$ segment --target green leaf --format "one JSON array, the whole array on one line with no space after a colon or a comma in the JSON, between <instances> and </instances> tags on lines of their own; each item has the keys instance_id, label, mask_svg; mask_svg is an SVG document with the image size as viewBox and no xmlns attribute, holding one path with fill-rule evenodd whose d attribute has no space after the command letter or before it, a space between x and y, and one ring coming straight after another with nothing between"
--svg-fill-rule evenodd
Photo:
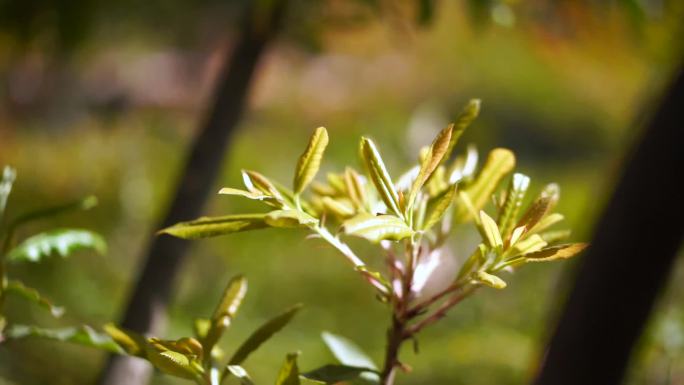
<instances>
[{"instance_id":1,"label":"green leaf","mask_svg":"<svg viewBox=\"0 0 684 385\"><path fill-rule=\"evenodd\" d=\"M7 293L11 293L16 295L31 302L33 302L48 310L55 317L60 317L64 314L64 309L51 303L51 301L45 298L35 289L25 286L22 282L14 280L8 281L5 289Z\"/></svg>"},{"instance_id":2,"label":"green leaf","mask_svg":"<svg viewBox=\"0 0 684 385\"><path fill-rule=\"evenodd\" d=\"M196 337L201 340L207 337L211 325L211 320L204 318L198 318L194 320L193 327L193 331Z\"/></svg>"},{"instance_id":3,"label":"green leaf","mask_svg":"<svg viewBox=\"0 0 684 385\"><path fill-rule=\"evenodd\" d=\"M492 218L483 211L479 212L481 224L478 228L487 244L491 248L498 251L502 251L503 243L500 232L496 223Z\"/></svg>"},{"instance_id":4,"label":"green leaf","mask_svg":"<svg viewBox=\"0 0 684 385\"><path fill-rule=\"evenodd\" d=\"M26 239L8 253L8 260L14 262L28 261L37 262L56 253L62 257L66 257L73 252L82 249L92 249L101 254L106 253L106 244L103 238L99 235L91 231L78 229L58 229L38 234Z\"/></svg>"},{"instance_id":5,"label":"green leaf","mask_svg":"<svg viewBox=\"0 0 684 385\"><path fill-rule=\"evenodd\" d=\"M432 208L422 229L428 229L440 221L441 219L447 211L454 199L456 191L456 185L452 185L451 187L446 190L436 198L435 203Z\"/></svg>"},{"instance_id":6,"label":"green leaf","mask_svg":"<svg viewBox=\"0 0 684 385\"><path fill-rule=\"evenodd\" d=\"M376 216L366 213L362 213L350 219L343 222L341 231L348 235L362 237L372 242L378 243L382 240L389 240L398 241L413 235L413 230L401 219L392 215L380 215Z\"/></svg>"},{"instance_id":7,"label":"green leaf","mask_svg":"<svg viewBox=\"0 0 684 385\"><path fill-rule=\"evenodd\" d=\"M522 204L522 202L529 187L530 178L527 176L519 173L515 173L512 178L506 194L506 199L504 203L498 219L498 224L503 238L507 240L513 229Z\"/></svg>"},{"instance_id":8,"label":"green leaf","mask_svg":"<svg viewBox=\"0 0 684 385\"><path fill-rule=\"evenodd\" d=\"M389 210L398 216L403 217L400 207L399 198L398 194L394 187L392 180L378 151L373 141L364 137L361 140L361 154L368 171L370 178L383 201Z\"/></svg>"},{"instance_id":9,"label":"green leaf","mask_svg":"<svg viewBox=\"0 0 684 385\"><path fill-rule=\"evenodd\" d=\"M291 353L287 355L286 360L281 369L276 380L275 385L300 385L299 372L297 364L298 353Z\"/></svg>"},{"instance_id":10,"label":"green leaf","mask_svg":"<svg viewBox=\"0 0 684 385\"><path fill-rule=\"evenodd\" d=\"M297 227L311 227L317 225L319 220L302 211L296 210L276 210L268 213L264 219L269 226L276 227L290 228Z\"/></svg>"},{"instance_id":11,"label":"green leaf","mask_svg":"<svg viewBox=\"0 0 684 385\"><path fill-rule=\"evenodd\" d=\"M296 313L301 309L302 305L298 304L286 310L286 311L271 319L262 325L249 336L236 351L230 359L229 362L230 365L239 365L252 353L256 350L265 342L289 323Z\"/></svg>"},{"instance_id":12,"label":"green leaf","mask_svg":"<svg viewBox=\"0 0 684 385\"><path fill-rule=\"evenodd\" d=\"M254 385L254 384L247 372L244 368L238 365L227 365L226 370L236 377L240 382L241 385Z\"/></svg>"},{"instance_id":13,"label":"green leaf","mask_svg":"<svg viewBox=\"0 0 684 385\"><path fill-rule=\"evenodd\" d=\"M445 158L449 156L448 150L450 146L450 141L453 130L453 125L450 125L439 133L430 146L425 157L420 166L419 172L409 191L406 207L407 211L411 209L416 198L422 187Z\"/></svg>"},{"instance_id":14,"label":"green leaf","mask_svg":"<svg viewBox=\"0 0 684 385\"><path fill-rule=\"evenodd\" d=\"M88 326L74 327L58 329L46 329L33 326L15 324L5 329L4 336L9 339L20 339L24 338L35 337L52 340L75 343L107 351L113 353L122 354L123 350L108 335L100 333Z\"/></svg>"},{"instance_id":15,"label":"green leaf","mask_svg":"<svg viewBox=\"0 0 684 385\"><path fill-rule=\"evenodd\" d=\"M212 316L211 323L206 336L202 341L203 348L209 353L222 335L224 331L230 324L234 318L247 292L247 281L244 276L239 275L232 278L227 285L224 291L223 295Z\"/></svg>"},{"instance_id":16,"label":"green leaf","mask_svg":"<svg viewBox=\"0 0 684 385\"><path fill-rule=\"evenodd\" d=\"M497 276L488 273L483 271L479 271L476 275L477 281L495 289L503 289L507 286L506 282Z\"/></svg>"},{"instance_id":17,"label":"green leaf","mask_svg":"<svg viewBox=\"0 0 684 385\"><path fill-rule=\"evenodd\" d=\"M325 210L333 214L339 218L348 218L354 215L356 211L349 201L343 198L334 198L327 196L321 197L321 202Z\"/></svg>"},{"instance_id":18,"label":"green leaf","mask_svg":"<svg viewBox=\"0 0 684 385\"><path fill-rule=\"evenodd\" d=\"M473 253L466 259L458 273L456 281L459 281L464 278L470 276L470 274L474 269L479 267L485 260L487 250L485 244L479 244Z\"/></svg>"},{"instance_id":19,"label":"green leaf","mask_svg":"<svg viewBox=\"0 0 684 385\"><path fill-rule=\"evenodd\" d=\"M97 206L98 202L97 197L91 195L77 200L54 206L44 208L29 212L18 217L8 226L13 230L20 225L29 222L36 220L54 216L67 212L77 210L89 210Z\"/></svg>"},{"instance_id":20,"label":"green leaf","mask_svg":"<svg viewBox=\"0 0 684 385\"><path fill-rule=\"evenodd\" d=\"M266 214L238 214L216 217L203 217L196 220L185 222L181 222L170 227L160 230L157 234L166 234L185 239L197 239L206 238L239 232L265 228L269 227L265 220Z\"/></svg>"},{"instance_id":21,"label":"green leaf","mask_svg":"<svg viewBox=\"0 0 684 385\"><path fill-rule=\"evenodd\" d=\"M293 186L295 194L300 194L308 185L312 181L319 170L324 151L329 141L327 132L324 127L318 127L311 136L307 147L300 157L298 161L294 178Z\"/></svg>"},{"instance_id":22,"label":"green leaf","mask_svg":"<svg viewBox=\"0 0 684 385\"><path fill-rule=\"evenodd\" d=\"M0 220L3 217L9 195L10 195L13 184L16 178L16 170L9 166L4 166L3 171L2 177L0 180Z\"/></svg>"},{"instance_id":23,"label":"green leaf","mask_svg":"<svg viewBox=\"0 0 684 385\"><path fill-rule=\"evenodd\" d=\"M451 135L450 142L447 150L447 154L450 154L467 127L476 119L479 114L481 103L480 99L471 99L459 115L453 125L453 131Z\"/></svg>"},{"instance_id":24,"label":"green leaf","mask_svg":"<svg viewBox=\"0 0 684 385\"><path fill-rule=\"evenodd\" d=\"M515 156L509 149L498 148L491 151L482 169L473 182L464 188L459 195L464 194L469 198L475 210L481 210L489 200L499 183L515 166ZM469 209L462 204L456 205L455 220L458 222L464 222L473 218Z\"/></svg>"},{"instance_id":25,"label":"green leaf","mask_svg":"<svg viewBox=\"0 0 684 385\"><path fill-rule=\"evenodd\" d=\"M363 374L368 372L377 374L377 371L368 368L329 364L302 374L301 376L308 379L321 382L327 384L335 384L339 382L355 380Z\"/></svg>"},{"instance_id":26,"label":"green leaf","mask_svg":"<svg viewBox=\"0 0 684 385\"><path fill-rule=\"evenodd\" d=\"M146 339L141 334L121 328L113 324L110 323L103 326L103 329L107 334L120 348L124 352L130 355L144 358L146 357L145 346L147 343Z\"/></svg>"},{"instance_id":27,"label":"green leaf","mask_svg":"<svg viewBox=\"0 0 684 385\"><path fill-rule=\"evenodd\" d=\"M584 250L589 245L585 243L576 243L570 244L549 247L532 253L524 254L523 256L527 262L543 262L570 258Z\"/></svg>"},{"instance_id":28,"label":"green leaf","mask_svg":"<svg viewBox=\"0 0 684 385\"><path fill-rule=\"evenodd\" d=\"M564 216L558 213L553 213L545 216L541 219L531 228L526 232L531 233L538 233L545 230L555 224L563 220Z\"/></svg>"},{"instance_id":29,"label":"green leaf","mask_svg":"<svg viewBox=\"0 0 684 385\"><path fill-rule=\"evenodd\" d=\"M353 367L366 368L377 371L378 367L366 353L352 341L344 337L327 332L323 332L322 337L326 345L338 361L344 365ZM375 373L366 372L366 373L361 374L361 377L372 382L379 382L379 376Z\"/></svg>"}]
</instances>

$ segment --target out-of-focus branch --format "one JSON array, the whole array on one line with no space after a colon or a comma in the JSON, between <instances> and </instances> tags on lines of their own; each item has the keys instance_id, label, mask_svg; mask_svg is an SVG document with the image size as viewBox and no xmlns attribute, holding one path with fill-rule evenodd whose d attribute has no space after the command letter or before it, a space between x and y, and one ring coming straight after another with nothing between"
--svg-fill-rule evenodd
<instances>
[{"instance_id":1,"label":"out-of-focus branch","mask_svg":"<svg viewBox=\"0 0 684 385\"><path fill-rule=\"evenodd\" d=\"M214 186L233 133L245 109L248 94L258 63L268 44L276 34L286 6L286 0L279 0L271 2L247 2L240 33L217 83L211 105L191 146L185 167L179 179L175 195L166 215L160 224L161 229L179 222L200 216ZM152 235L148 249L141 262L142 269L137 279L136 285L130 295L130 300L121 324L126 328L142 333L158 333L162 327L173 286L189 246L188 241L166 236L158 237ZM111 357L98 383L109 385L119 384L136 385L146 383L151 369L146 364L133 358Z\"/></svg>"},{"instance_id":2,"label":"out-of-focus branch","mask_svg":"<svg viewBox=\"0 0 684 385\"><path fill-rule=\"evenodd\" d=\"M550 344L540 372L535 383L539 385L594 384L618 384L622 382L634 346L662 289L666 284L684 233L684 201L679 183L684 169L684 108L684 69L682 69L657 109L640 142L626 164L624 171L597 227L594 238L580 265L575 283Z\"/></svg>"}]
</instances>

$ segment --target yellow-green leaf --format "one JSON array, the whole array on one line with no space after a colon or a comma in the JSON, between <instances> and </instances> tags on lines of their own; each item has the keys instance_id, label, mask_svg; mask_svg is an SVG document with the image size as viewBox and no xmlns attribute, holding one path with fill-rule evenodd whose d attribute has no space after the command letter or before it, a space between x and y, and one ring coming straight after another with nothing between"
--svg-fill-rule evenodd
<instances>
[{"instance_id":1,"label":"yellow-green leaf","mask_svg":"<svg viewBox=\"0 0 684 385\"><path fill-rule=\"evenodd\" d=\"M209 352L219 340L225 330L234 318L247 292L247 281L244 276L240 275L234 277L228 282L221 299L213 313L210 326L206 335L202 340L202 344L205 350Z\"/></svg>"},{"instance_id":2,"label":"yellow-green leaf","mask_svg":"<svg viewBox=\"0 0 684 385\"><path fill-rule=\"evenodd\" d=\"M328 196L324 196L321 200L321 202L326 211L331 213L340 218L348 218L355 215L356 211L354 207L350 204L349 200L345 199L338 199L332 198Z\"/></svg>"},{"instance_id":3,"label":"yellow-green leaf","mask_svg":"<svg viewBox=\"0 0 684 385\"><path fill-rule=\"evenodd\" d=\"M239 214L237 215L231 215L216 217L203 217L196 220L185 222L181 222L177 224L159 231L158 234L166 234L185 239L197 239L213 237L238 232L265 228L269 226L265 220L266 214Z\"/></svg>"},{"instance_id":4,"label":"yellow-green leaf","mask_svg":"<svg viewBox=\"0 0 684 385\"><path fill-rule=\"evenodd\" d=\"M103 329L127 354L145 358L145 346L147 343L145 338L141 335L132 331L126 330L110 323L103 326Z\"/></svg>"},{"instance_id":5,"label":"yellow-green leaf","mask_svg":"<svg viewBox=\"0 0 684 385\"><path fill-rule=\"evenodd\" d=\"M509 149L498 148L491 151L482 169L473 182L460 191L468 196L475 210L481 210L489 200L499 183L515 166L515 156ZM472 218L469 210L463 204L459 204L456 208L455 215L456 222L464 222Z\"/></svg>"},{"instance_id":6,"label":"yellow-green leaf","mask_svg":"<svg viewBox=\"0 0 684 385\"><path fill-rule=\"evenodd\" d=\"M54 329L49 329L33 326L13 324L3 331L3 337L7 339L40 338L57 341L74 343L122 355L124 351L109 335L101 333L86 325L78 327L73 327ZM2 331L2 325L0 325L0 331Z\"/></svg>"},{"instance_id":7,"label":"yellow-green leaf","mask_svg":"<svg viewBox=\"0 0 684 385\"><path fill-rule=\"evenodd\" d=\"M295 195L301 193L313 179L318 171L319 170L323 154L328 143L328 135L326 129L323 127L318 127L311 136L307 147L300 157L298 161L293 183Z\"/></svg>"},{"instance_id":8,"label":"yellow-green leaf","mask_svg":"<svg viewBox=\"0 0 684 385\"><path fill-rule=\"evenodd\" d=\"M366 213L362 213L344 222L341 229L344 234L362 237L372 242L378 242L382 240L390 240L397 241L412 236L414 231L401 219L392 215L382 215L376 216Z\"/></svg>"},{"instance_id":9,"label":"yellow-green leaf","mask_svg":"<svg viewBox=\"0 0 684 385\"><path fill-rule=\"evenodd\" d=\"M429 229L434 225L439 222L446 212L453 201L455 196L456 190L456 185L452 185L451 187L444 191L441 195L436 198L436 201L432 207L432 209L425 222L423 229Z\"/></svg>"},{"instance_id":10,"label":"yellow-green leaf","mask_svg":"<svg viewBox=\"0 0 684 385\"><path fill-rule=\"evenodd\" d=\"M467 127L476 119L479 114L481 103L480 99L471 99L459 115L453 125L453 131L447 151L448 154L450 154Z\"/></svg>"},{"instance_id":11,"label":"yellow-green leaf","mask_svg":"<svg viewBox=\"0 0 684 385\"><path fill-rule=\"evenodd\" d=\"M457 276L456 281L459 281L464 278L470 275L470 274L475 268L479 268L485 260L486 256L486 246L483 244L479 244L475 250L465 261L461 267Z\"/></svg>"},{"instance_id":12,"label":"yellow-green leaf","mask_svg":"<svg viewBox=\"0 0 684 385\"><path fill-rule=\"evenodd\" d=\"M424 184L442 162L444 158L449 156L448 151L453 129L453 125L450 125L439 133L429 148L425 157L421 162L419 172L411 187L407 200L406 209L410 210L413 206L416 197Z\"/></svg>"},{"instance_id":13,"label":"yellow-green leaf","mask_svg":"<svg viewBox=\"0 0 684 385\"><path fill-rule=\"evenodd\" d=\"M225 195L229 195L240 196L248 198L248 199L264 201L265 200L274 199L273 197L264 194L260 192L254 191L248 191L237 189L226 187L219 190L218 194Z\"/></svg>"},{"instance_id":14,"label":"yellow-green leaf","mask_svg":"<svg viewBox=\"0 0 684 385\"><path fill-rule=\"evenodd\" d=\"M533 234L519 241L506 253L513 257L523 254L531 253L540 250L548 244L537 234Z\"/></svg>"},{"instance_id":15,"label":"yellow-green leaf","mask_svg":"<svg viewBox=\"0 0 684 385\"><path fill-rule=\"evenodd\" d=\"M242 170L243 182L248 190L253 193L261 193L274 198L280 201L284 200L283 199L280 193L274 184L268 178L261 174L257 172L249 170Z\"/></svg>"},{"instance_id":16,"label":"yellow-green leaf","mask_svg":"<svg viewBox=\"0 0 684 385\"><path fill-rule=\"evenodd\" d=\"M297 361L298 353L291 353L287 355L285 362L281 368L276 381L274 385L300 385L299 374L299 370L297 365Z\"/></svg>"},{"instance_id":17,"label":"yellow-green leaf","mask_svg":"<svg viewBox=\"0 0 684 385\"><path fill-rule=\"evenodd\" d=\"M394 187L392 180L373 141L364 137L361 140L361 153L371 180L376 188L381 198L389 210L398 216L403 217L400 207L399 198L398 194Z\"/></svg>"},{"instance_id":18,"label":"yellow-green leaf","mask_svg":"<svg viewBox=\"0 0 684 385\"><path fill-rule=\"evenodd\" d=\"M202 367L190 357L184 354L172 350L168 350L163 346L157 343L151 342L145 345L145 354L148 361L161 371L170 375L191 380L197 379L203 372Z\"/></svg>"},{"instance_id":19,"label":"yellow-green leaf","mask_svg":"<svg viewBox=\"0 0 684 385\"><path fill-rule=\"evenodd\" d=\"M318 220L315 218L301 211L295 210L274 210L265 215L265 223L273 227L282 227L286 228L299 227L303 226L308 227L314 226L318 224Z\"/></svg>"},{"instance_id":20,"label":"yellow-green leaf","mask_svg":"<svg viewBox=\"0 0 684 385\"><path fill-rule=\"evenodd\" d=\"M480 217L481 224L478 228L482 234L483 238L489 247L498 251L502 250L503 243L499 229L495 221L488 215L484 211L480 211L479 215Z\"/></svg>"},{"instance_id":21,"label":"yellow-green leaf","mask_svg":"<svg viewBox=\"0 0 684 385\"><path fill-rule=\"evenodd\" d=\"M519 173L515 173L512 178L506 194L506 199L502 207L498 220L498 224L503 238L507 239L513 229L522 204L522 202L529 186L530 178L527 176Z\"/></svg>"},{"instance_id":22,"label":"yellow-green leaf","mask_svg":"<svg viewBox=\"0 0 684 385\"><path fill-rule=\"evenodd\" d=\"M585 243L576 243L570 244L549 247L532 253L524 254L523 256L527 262L543 262L570 258L584 250L589 245Z\"/></svg>"},{"instance_id":23,"label":"yellow-green leaf","mask_svg":"<svg viewBox=\"0 0 684 385\"><path fill-rule=\"evenodd\" d=\"M488 273L483 271L479 271L476 275L476 280L490 287L497 289L503 289L507 286L506 282L499 277Z\"/></svg>"}]
</instances>

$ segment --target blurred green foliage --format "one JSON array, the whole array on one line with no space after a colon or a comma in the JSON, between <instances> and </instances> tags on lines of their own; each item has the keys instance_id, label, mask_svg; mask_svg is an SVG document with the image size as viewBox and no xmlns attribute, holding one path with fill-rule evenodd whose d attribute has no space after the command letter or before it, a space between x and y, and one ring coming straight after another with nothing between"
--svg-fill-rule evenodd
<instances>
[{"instance_id":1,"label":"blurred green foliage","mask_svg":"<svg viewBox=\"0 0 684 385\"><path fill-rule=\"evenodd\" d=\"M554 180L564 187L559 209L575 232L572 239L588 239L603 198L610 190L619 165L650 105L654 104L682 52L677 41L684 6L679 2L623 2L654 5L627 12L620 1L603 8L569 1L559 8L543 2L490 2L500 8L482 8L474 18L465 2L437 3L430 25L420 28L393 13L341 2L290 15L285 39L277 44L264 62L251 99L251 106L230 151L220 185L239 185L241 168L258 169L284 183L291 178L291 161L301 152L301 140L314 127L325 125L336 142L327 149L326 171L340 171L346 160L356 157L358 136L369 134L384 146L389 168L400 170L412 161L418 146L425 143L474 95L485 101L479 119L461 140L461 145L477 142L483 154L494 146L510 147L518 156L520 169L540 183ZM91 228L105 235L109 245L107 257L95 259L76 256L75 263L50 260L40 265L13 269L14 276L31 282L70 311L57 321L23 304L8 300L8 318L55 327L85 323L96 325L118 318L134 276L136 263L167 204L187 146L207 98L223 42L232 38L234 14L200 4L184 15L171 8L120 4L124 12L106 14L107 7L93 3L91 9L110 18L91 23L87 37L66 63L56 68L48 58L59 50L48 32L31 39L18 54L16 34L7 28L6 20L19 24L9 13L0 12L0 164L13 164L20 172L7 214L11 216L45 202L56 202L91 193L101 198L99 207L85 215L27 226L26 234L45 228L71 226ZM272 381L272 371L260 374L259 367L278 368L285 353L300 348L300 366L310 368L332 361L318 334L327 329L362 342L375 359L383 352L385 315L330 248L313 248L294 232L266 230L264 234L244 234L196 243L175 294L167 334L171 339L185 335L194 315L209 312L228 277L239 271L251 277L250 300L242 307L241 320L220 344L231 351L239 339L287 303L305 303L294 328L284 329L277 344L266 346L245 366L258 384ZM515 384L527 381L535 369L573 267L566 265L562 275L557 265L523 269L504 293L483 292L423 335L421 354L404 353L420 369L409 383L460 384ZM104 355L87 348L44 341L25 341L0 347L0 384L90 384L103 363ZM679 266L634 367L632 383L655 383L669 372L673 385L684 381L681 347L671 347L672 336L682 330L681 310L684 270ZM215 197L206 212L248 212L258 205ZM474 232L456 240L455 253L469 253L477 240ZM132 15L140 16L139 29L118 22ZM176 383L168 376L155 376L153 384ZM195 21L190 25L172 22L181 15ZM0 8L19 5L5 0Z\"/></svg>"}]
</instances>

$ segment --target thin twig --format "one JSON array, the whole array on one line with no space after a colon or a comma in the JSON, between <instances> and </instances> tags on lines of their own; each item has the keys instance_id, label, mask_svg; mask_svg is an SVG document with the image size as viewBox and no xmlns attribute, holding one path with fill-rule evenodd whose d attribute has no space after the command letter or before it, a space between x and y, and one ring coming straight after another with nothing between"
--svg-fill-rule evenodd
<instances>
[{"instance_id":1,"label":"thin twig","mask_svg":"<svg viewBox=\"0 0 684 385\"><path fill-rule=\"evenodd\" d=\"M427 326L431 325L445 317L449 309L459 303L470 295L478 286L471 286L446 301L433 313L417 323L408 328L405 333L404 338L410 338Z\"/></svg>"}]
</instances>

